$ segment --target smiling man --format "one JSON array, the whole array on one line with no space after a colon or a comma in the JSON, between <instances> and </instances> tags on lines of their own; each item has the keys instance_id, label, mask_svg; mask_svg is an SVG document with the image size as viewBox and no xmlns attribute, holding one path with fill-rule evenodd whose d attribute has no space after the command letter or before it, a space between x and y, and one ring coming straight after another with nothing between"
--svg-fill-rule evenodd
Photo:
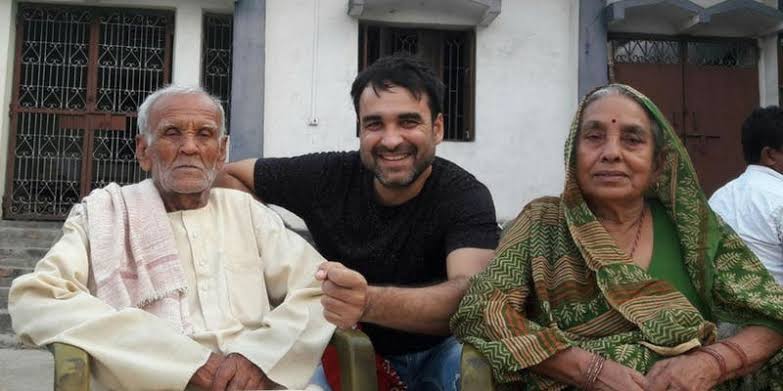
<instances>
[{"instance_id":1,"label":"smiling man","mask_svg":"<svg viewBox=\"0 0 783 391\"><path fill-rule=\"evenodd\" d=\"M19 277L13 283L8 300L14 328L24 342L40 346L59 341L85 349L93 359L94 389L130 390L243 389L302 388L313 373L334 328L323 316L321 283L313 277L324 259L299 236L286 230L278 216L244 192L211 188L217 173L222 167L226 149L224 115L219 101L197 88L170 86L151 94L138 110L137 157L142 168L151 173L151 179L129 186L112 185L93 191L82 203L75 205L63 227L63 235L30 274Z\"/></svg>"},{"instance_id":2,"label":"smiling man","mask_svg":"<svg viewBox=\"0 0 783 391\"><path fill-rule=\"evenodd\" d=\"M405 56L393 56L380 59L358 75L352 86L351 93L360 128L358 152L327 152L294 157L247 160L227 165L226 174L218 179L219 185L250 189L264 202L280 205L304 219L321 254L327 259L337 261L324 264L317 276L323 280L325 317L340 327L351 327L359 320L378 352L389 360L410 390L453 390L458 388L460 346L450 334L448 323L467 287L467 279L484 267L493 254L498 240L498 229L491 195L485 186L456 164L435 156L436 146L443 140L444 122L442 111L443 87L431 68L418 60Z\"/></svg>"}]
</instances>

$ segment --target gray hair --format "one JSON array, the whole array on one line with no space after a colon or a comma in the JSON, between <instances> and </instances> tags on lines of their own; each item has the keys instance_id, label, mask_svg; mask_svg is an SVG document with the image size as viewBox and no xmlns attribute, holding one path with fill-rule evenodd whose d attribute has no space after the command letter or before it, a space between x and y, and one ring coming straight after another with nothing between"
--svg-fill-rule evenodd
<instances>
[{"instance_id":1,"label":"gray hair","mask_svg":"<svg viewBox=\"0 0 783 391\"><path fill-rule=\"evenodd\" d=\"M654 143L654 156L657 160L659 158L664 146L664 139L661 127L653 115L639 99L639 98L630 91L623 88L617 85L610 84L594 91L586 98L582 107L582 113L592 103L606 96L625 96L640 105L647 116L651 125L651 131ZM581 126L581 117L580 119L580 128Z\"/></svg>"},{"instance_id":2,"label":"gray hair","mask_svg":"<svg viewBox=\"0 0 783 391\"><path fill-rule=\"evenodd\" d=\"M219 137L226 135L225 120L225 113L221 103L218 98L207 93L203 88L196 86L190 86L176 85L172 84L159 89L148 96L139 107L137 114L137 122L139 135L144 137L148 143L152 142L154 133L149 124L149 116L152 109L157 100L163 97L168 96L198 94L202 94L210 99L214 104L220 115L219 125Z\"/></svg>"}]
</instances>

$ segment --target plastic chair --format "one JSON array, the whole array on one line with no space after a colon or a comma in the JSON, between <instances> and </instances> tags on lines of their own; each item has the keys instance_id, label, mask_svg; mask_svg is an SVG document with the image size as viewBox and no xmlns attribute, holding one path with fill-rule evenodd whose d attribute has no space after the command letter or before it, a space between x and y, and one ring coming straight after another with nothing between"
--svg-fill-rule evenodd
<instances>
[{"instance_id":1,"label":"plastic chair","mask_svg":"<svg viewBox=\"0 0 783 391\"><path fill-rule=\"evenodd\" d=\"M464 344L461 357L461 390L466 391L494 391L493 376L491 367L485 357L477 350L473 346L468 344Z\"/></svg>"},{"instance_id":2,"label":"plastic chair","mask_svg":"<svg viewBox=\"0 0 783 391\"><path fill-rule=\"evenodd\" d=\"M341 389L347 391L370 391L377 390L377 384L375 368L374 351L368 337L359 330L341 330L337 329L330 341L330 345L334 345L337 351L341 370ZM54 356L54 391L90 391L90 373L89 356L86 351L74 346L62 343L54 343L47 346Z\"/></svg>"}]
</instances>

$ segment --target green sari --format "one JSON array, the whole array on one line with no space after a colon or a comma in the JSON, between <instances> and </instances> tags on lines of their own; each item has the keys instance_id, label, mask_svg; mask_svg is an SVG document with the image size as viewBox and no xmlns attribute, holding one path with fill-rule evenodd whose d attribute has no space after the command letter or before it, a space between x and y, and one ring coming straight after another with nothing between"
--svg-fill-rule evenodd
<instances>
[{"instance_id":1,"label":"green sari","mask_svg":"<svg viewBox=\"0 0 783 391\"><path fill-rule=\"evenodd\" d=\"M736 234L711 211L698 183L695 171L683 145L656 106L646 97L628 86L617 86L634 94L638 103L645 107L662 130L664 164L657 182L648 193L662 205L675 227L686 272L710 319L705 319L689 300L668 282L654 278L619 248L588 207L576 182L574 145L584 102L576 114L565 146L566 176L565 190L561 197L545 197L528 203L505 234L490 265L471 280L471 285L451 323L454 334L464 342L475 346L490 362L497 381L509 388L555 390L566 388L564 384L525 370L566 349L575 346L596 353L644 373L657 361L716 341L715 320L739 325L762 324L783 334L783 290ZM744 383L753 389L783 389L783 355L781 351ZM723 384L720 388L733 389L739 387L739 380Z\"/></svg>"}]
</instances>

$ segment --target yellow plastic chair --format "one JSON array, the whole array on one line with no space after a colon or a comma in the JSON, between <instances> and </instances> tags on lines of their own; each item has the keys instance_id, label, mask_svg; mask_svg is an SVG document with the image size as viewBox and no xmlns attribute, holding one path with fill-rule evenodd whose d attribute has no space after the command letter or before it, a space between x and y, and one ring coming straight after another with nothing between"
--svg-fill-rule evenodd
<instances>
[{"instance_id":1,"label":"yellow plastic chair","mask_svg":"<svg viewBox=\"0 0 783 391\"><path fill-rule=\"evenodd\" d=\"M377 384L374 351L369 338L362 332L358 330L336 330L330 342L337 350L341 371L341 389L347 391L372 391L377 390ZM90 374L89 355L83 350L77 347L62 343L54 343L47 346L54 356L54 391L90 391Z\"/></svg>"},{"instance_id":2,"label":"yellow plastic chair","mask_svg":"<svg viewBox=\"0 0 783 391\"><path fill-rule=\"evenodd\" d=\"M460 378L462 391L495 391L493 380L493 376L491 367L485 357L477 350L473 346L464 343L461 356L461 376Z\"/></svg>"}]
</instances>

